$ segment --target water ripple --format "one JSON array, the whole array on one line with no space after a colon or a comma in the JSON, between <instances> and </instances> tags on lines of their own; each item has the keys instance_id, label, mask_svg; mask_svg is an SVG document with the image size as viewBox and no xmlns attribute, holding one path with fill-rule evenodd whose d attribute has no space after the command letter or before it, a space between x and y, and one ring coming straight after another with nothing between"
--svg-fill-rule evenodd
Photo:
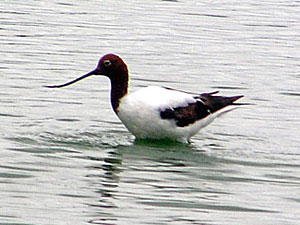
<instances>
[{"instance_id":1,"label":"water ripple","mask_svg":"<svg viewBox=\"0 0 300 225\"><path fill-rule=\"evenodd\" d=\"M228 2L220 1L144 1L142 5L137 1L102 1L100 5L92 1L40 1L0 2L1 23L0 34L1 52L0 67L1 71L0 116L1 121L0 144L0 224L127 224L206 224L299 224L299 212L300 156L299 151L299 102L299 1L284 2L272 0L259 2L252 1ZM197 93L218 88L230 95L242 94L255 105L234 111L217 120L194 137L189 145L168 142L136 141L112 112L109 105L109 88L107 80L100 78L96 83L91 80L74 87L53 91L45 90L42 86L71 78L94 67L99 56L111 52L118 54L128 63L132 76L132 89L147 85L164 85Z\"/></svg>"},{"instance_id":2,"label":"water ripple","mask_svg":"<svg viewBox=\"0 0 300 225\"><path fill-rule=\"evenodd\" d=\"M146 201L140 201L141 204L156 206L160 207L175 208L181 208L196 209L215 210L226 211L245 212L250 212L269 213L278 213L275 211L266 209L250 208L239 206L241 207L235 206L223 205L205 204L201 204L190 202L172 200L166 201L162 200L158 202Z\"/></svg>"}]
</instances>

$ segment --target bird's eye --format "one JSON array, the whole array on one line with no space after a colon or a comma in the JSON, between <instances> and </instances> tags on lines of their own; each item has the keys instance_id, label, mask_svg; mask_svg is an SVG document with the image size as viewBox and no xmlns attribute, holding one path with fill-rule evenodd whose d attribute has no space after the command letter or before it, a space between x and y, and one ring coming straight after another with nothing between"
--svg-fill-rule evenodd
<instances>
[{"instance_id":1,"label":"bird's eye","mask_svg":"<svg viewBox=\"0 0 300 225\"><path fill-rule=\"evenodd\" d=\"M104 66L107 67L111 65L112 64L110 60L104 60L103 63Z\"/></svg>"}]
</instances>

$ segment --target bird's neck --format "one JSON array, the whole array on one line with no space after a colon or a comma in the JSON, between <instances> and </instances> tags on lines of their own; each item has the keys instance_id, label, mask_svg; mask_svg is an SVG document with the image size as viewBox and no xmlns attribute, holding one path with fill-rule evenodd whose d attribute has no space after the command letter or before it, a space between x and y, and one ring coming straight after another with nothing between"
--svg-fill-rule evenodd
<instances>
[{"instance_id":1,"label":"bird's neck","mask_svg":"<svg viewBox=\"0 0 300 225\"><path fill-rule=\"evenodd\" d=\"M120 102L121 98L125 96L128 92L128 73L124 74L122 75L124 76L119 76L117 80L116 80L112 78L111 81L111 104L113 109L115 113L118 113L118 109Z\"/></svg>"}]
</instances>

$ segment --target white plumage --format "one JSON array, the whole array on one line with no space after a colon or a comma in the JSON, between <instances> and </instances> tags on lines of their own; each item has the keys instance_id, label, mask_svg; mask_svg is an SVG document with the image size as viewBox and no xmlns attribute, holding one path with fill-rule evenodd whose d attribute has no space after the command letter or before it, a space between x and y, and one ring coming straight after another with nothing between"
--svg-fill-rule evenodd
<instances>
[{"instance_id":1,"label":"white plumage","mask_svg":"<svg viewBox=\"0 0 300 225\"><path fill-rule=\"evenodd\" d=\"M184 127L178 127L175 120L171 120L161 119L160 112L168 108L186 107L190 103L194 103L197 101L193 95L179 91L167 89L163 87L153 86L148 86L150 87L143 88L131 94L125 96L120 100L120 104L117 115L130 132L134 134L137 138L146 139L144 138L155 139L163 139L163 138L175 140L180 142L187 143L190 137L214 120L215 116L211 115L188 126Z\"/></svg>"}]
</instances>

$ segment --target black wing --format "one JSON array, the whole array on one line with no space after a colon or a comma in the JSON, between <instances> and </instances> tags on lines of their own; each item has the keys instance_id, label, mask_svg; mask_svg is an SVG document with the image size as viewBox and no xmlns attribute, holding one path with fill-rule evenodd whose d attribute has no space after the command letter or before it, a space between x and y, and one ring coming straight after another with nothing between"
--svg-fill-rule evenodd
<instances>
[{"instance_id":1,"label":"black wing","mask_svg":"<svg viewBox=\"0 0 300 225\"><path fill-rule=\"evenodd\" d=\"M214 96L217 92L211 93L206 93L193 97L197 100L195 103L191 103L184 107L168 108L160 112L161 119L172 119L176 121L176 125L180 127L184 127L194 123L223 108L230 105L242 105L234 102L243 96L242 95L238 96L227 97L221 96Z\"/></svg>"}]
</instances>

